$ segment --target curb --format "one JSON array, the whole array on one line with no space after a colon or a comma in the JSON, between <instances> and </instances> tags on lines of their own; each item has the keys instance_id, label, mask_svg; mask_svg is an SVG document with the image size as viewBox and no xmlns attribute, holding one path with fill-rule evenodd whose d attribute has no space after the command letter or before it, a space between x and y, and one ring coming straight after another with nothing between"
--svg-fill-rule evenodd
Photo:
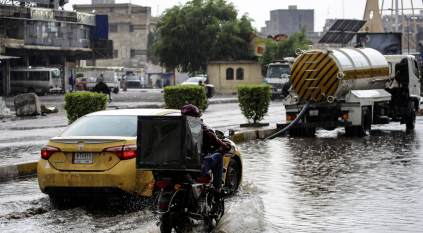
<instances>
[{"instance_id":1,"label":"curb","mask_svg":"<svg viewBox=\"0 0 423 233\"><path fill-rule=\"evenodd\" d=\"M21 177L31 175L35 175L37 172L37 168L38 162L31 162L27 163L12 165L8 165L0 166L0 180L4 179L8 179ZM251 140L260 139L264 139L280 130L276 128L274 129L264 129L250 130L237 133L232 136L228 138L237 144L250 141Z\"/></svg>"},{"instance_id":2,"label":"curb","mask_svg":"<svg viewBox=\"0 0 423 233\"><path fill-rule=\"evenodd\" d=\"M8 165L0 166L0 180L3 179L7 179L32 175L37 173L37 168L38 162L31 162L27 163L12 165Z\"/></svg>"},{"instance_id":3,"label":"curb","mask_svg":"<svg viewBox=\"0 0 423 233\"><path fill-rule=\"evenodd\" d=\"M141 104L133 106L131 106L124 104L115 105L117 104L111 104L105 107L110 107L118 109L129 109L148 108L164 108L165 106L164 101L163 103L157 104ZM209 103L212 104L218 104L233 103L237 103L239 102L237 98L233 98L231 99L209 99ZM62 104L58 103L59 104L50 104L54 106L59 110L64 111L63 106L66 104ZM6 107L10 109L14 109L14 105L7 105ZM126 103L124 102L119 102L122 103Z\"/></svg>"},{"instance_id":4,"label":"curb","mask_svg":"<svg viewBox=\"0 0 423 233\"><path fill-rule=\"evenodd\" d=\"M237 144L250 141L251 140L260 139L264 139L269 136L279 131L281 129L276 128L274 129L262 129L245 131L243 132L234 134L232 137L229 137L230 140Z\"/></svg>"}]
</instances>

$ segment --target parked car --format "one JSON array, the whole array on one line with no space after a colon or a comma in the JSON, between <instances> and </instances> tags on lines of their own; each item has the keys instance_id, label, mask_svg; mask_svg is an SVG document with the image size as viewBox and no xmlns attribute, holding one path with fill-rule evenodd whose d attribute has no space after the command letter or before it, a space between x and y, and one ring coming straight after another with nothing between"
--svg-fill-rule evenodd
<instances>
[{"instance_id":1,"label":"parked car","mask_svg":"<svg viewBox=\"0 0 423 233\"><path fill-rule=\"evenodd\" d=\"M183 85L199 85L199 81L202 81L205 86L207 79L206 77L192 77L188 79L182 83L180 84Z\"/></svg>"},{"instance_id":2,"label":"parked car","mask_svg":"<svg viewBox=\"0 0 423 233\"><path fill-rule=\"evenodd\" d=\"M129 88L140 88L141 86L141 82L139 77L135 75L127 75L126 78L126 86Z\"/></svg>"},{"instance_id":3,"label":"parked car","mask_svg":"<svg viewBox=\"0 0 423 233\"><path fill-rule=\"evenodd\" d=\"M117 94L119 93L119 87L120 85L117 77L112 77L108 76L110 77L103 77L104 80L103 81L109 88L110 92ZM94 88L98 82L98 78L92 77L88 77L87 80L87 88L89 91L93 91Z\"/></svg>"},{"instance_id":4,"label":"parked car","mask_svg":"<svg viewBox=\"0 0 423 233\"><path fill-rule=\"evenodd\" d=\"M87 89L86 84L86 77L79 77L81 78L77 78L75 82L75 84L78 88L81 84L83 86L83 90L86 90Z\"/></svg>"},{"instance_id":5,"label":"parked car","mask_svg":"<svg viewBox=\"0 0 423 233\"><path fill-rule=\"evenodd\" d=\"M100 111L83 116L69 126L59 135L50 139L41 149L41 156L39 160L37 170L39 187L42 192L48 194L53 206L60 206L64 201L79 198L120 197L130 194L147 196L151 196L152 191L148 188L148 184L154 182L153 174L149 171L136 170L137 130L137 116L144 115L166 116L171 115L180 115L180 110L164 109L126 109L124 110L116 110ZM224 175L224 179L228 178L225 183L235 191L241 181L242 173L242 157L238 150L234 158L224 157L224 166L229 170Z\"/></svg>"}]
</instances>

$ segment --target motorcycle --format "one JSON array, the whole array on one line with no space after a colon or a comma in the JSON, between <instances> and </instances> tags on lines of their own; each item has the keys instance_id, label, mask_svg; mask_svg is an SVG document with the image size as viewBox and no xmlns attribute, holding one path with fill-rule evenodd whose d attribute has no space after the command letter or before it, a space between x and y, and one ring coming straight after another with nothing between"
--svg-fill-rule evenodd
<instances>
[{"instance_id":1,"label":"motorcycle","mask_svg":"<svg viewBox=\"0 0 423 233\"><path fill-rule=\"evenodd\" d=\"M213 183L213 174L210 169L205 177L200 178L196 178L194 172L182 171L162 170L164 171L154 171L153 174L155 179L155 183L149 184L149 188L158 193L157 212L160 216L159 222L160 232L165 233L170 233L174 228L176 232L183 232L190 231L191 228L200 226L199 221L203 221L203 225L205 232L211 232L225 213L225 209L223 196L229 194L229 190L224 187L221 195L215 194ZM223 156L235 156L235 147L229 141L225 141L232 149ZM226 168L224 168L224 173L226 172Z\"/></svg>"}]
</instances>

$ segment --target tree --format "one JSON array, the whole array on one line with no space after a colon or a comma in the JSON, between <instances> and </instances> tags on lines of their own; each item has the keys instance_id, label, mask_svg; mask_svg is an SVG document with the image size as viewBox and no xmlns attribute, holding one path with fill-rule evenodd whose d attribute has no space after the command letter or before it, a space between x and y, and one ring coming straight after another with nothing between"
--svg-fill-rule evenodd
<instances>
[{"instance_id":1,"label":"tree","mask_svg":"<svg viewBox=\"0 0 423 233\"><path fill-rule=\"evenodd\" d=\"M149 31L148 35L147 52L147 58L149 62L150 60L153 64L157 65L158 64L158 60L157 57L154 56L153 45L154 44L158 42L159 40L160 35L158 30L154 29L153 31Z\"/></svg>"},{"instance_id":2,"label":"tree","mask_svg":"<svg viewBox=\"0 0 423 233\"><path fill-rule=\"evenodd\" d=\"M247 56L247 45L250 34L254 30L251 24L252 20L245 14L239 19L237 18L238 12L232 3L228 3L224 0L193 0L183 5L176 5L166 10L157 24L160 35L159 41L153 45L154 54L158 59L161 65L171 70L177 69L181 72L190 73L206 73L206 62L216 60L236 60L241 59Z\"/></svg>"},{"instance_id":3,"label":"tree","mask_svg":"<svg viewBox=\"0 0 423 233\"><path fill-rule=\"evenodd\" d=\"M266 65L270 64L273 60L278 59L276 60L281 60L285 57L296 57L295 51L298 47L303 50L308 49L308 45L313 45L313 42L307 38L306 33L306 25L304 25L300 31L293 34L286 39L276 42L274 41L266 43L265 49L261 58L259 58L259 62L262 68L262 75L266 77L267 69Z\"/></svg>"}]
</instances>

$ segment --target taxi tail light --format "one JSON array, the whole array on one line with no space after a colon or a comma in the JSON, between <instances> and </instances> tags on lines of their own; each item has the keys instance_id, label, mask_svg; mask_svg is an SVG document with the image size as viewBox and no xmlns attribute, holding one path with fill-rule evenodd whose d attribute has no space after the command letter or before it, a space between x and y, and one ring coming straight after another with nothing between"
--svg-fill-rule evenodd
<instances>
[{"instance_id":1,"label":"taxi tail light","mask_svg":"<svg viewBox=\"0 0 423 233\"><path fill-rule=\"evenodd\" d=\"M45 145L41 147L41 158L47 160L48 160L50 156L52 153L62 151L59 148Z\"/></svg>"},{"instance_id":2,"label":"taxi tail light","mask_svg":"<svg viewBox=\"0 0 423 233\"><path fill-rule=\"evenodd\" d=\"M123 151L121 159L124 160L135 158L137 153L137 145L128 145L123 147Z\"/></svg>"},{"instance_id":3,"label":"taxi tail light","mask_svg":"<svg viewBox=\"0 0 423 233\"><path fill-rule=\"evenodd\" d=\"M156 181L155 184L156 185L161 188L163 188L167 187L170 183L171 182L165 181Z\"/></svg>"},{"instance_id":4,"label":"taxi tail light","mask_svg":"<svg viewBox=\"0 0 423 233\"><path fill-rule=\"evenodd\" d=\"M121 160L125 160L135 158L136 156L137 146L135 145L127 145L125 146L121 146L105 148L103 151L104 152L111 152L117 155Z\"/></svg>"}]
</instances>

